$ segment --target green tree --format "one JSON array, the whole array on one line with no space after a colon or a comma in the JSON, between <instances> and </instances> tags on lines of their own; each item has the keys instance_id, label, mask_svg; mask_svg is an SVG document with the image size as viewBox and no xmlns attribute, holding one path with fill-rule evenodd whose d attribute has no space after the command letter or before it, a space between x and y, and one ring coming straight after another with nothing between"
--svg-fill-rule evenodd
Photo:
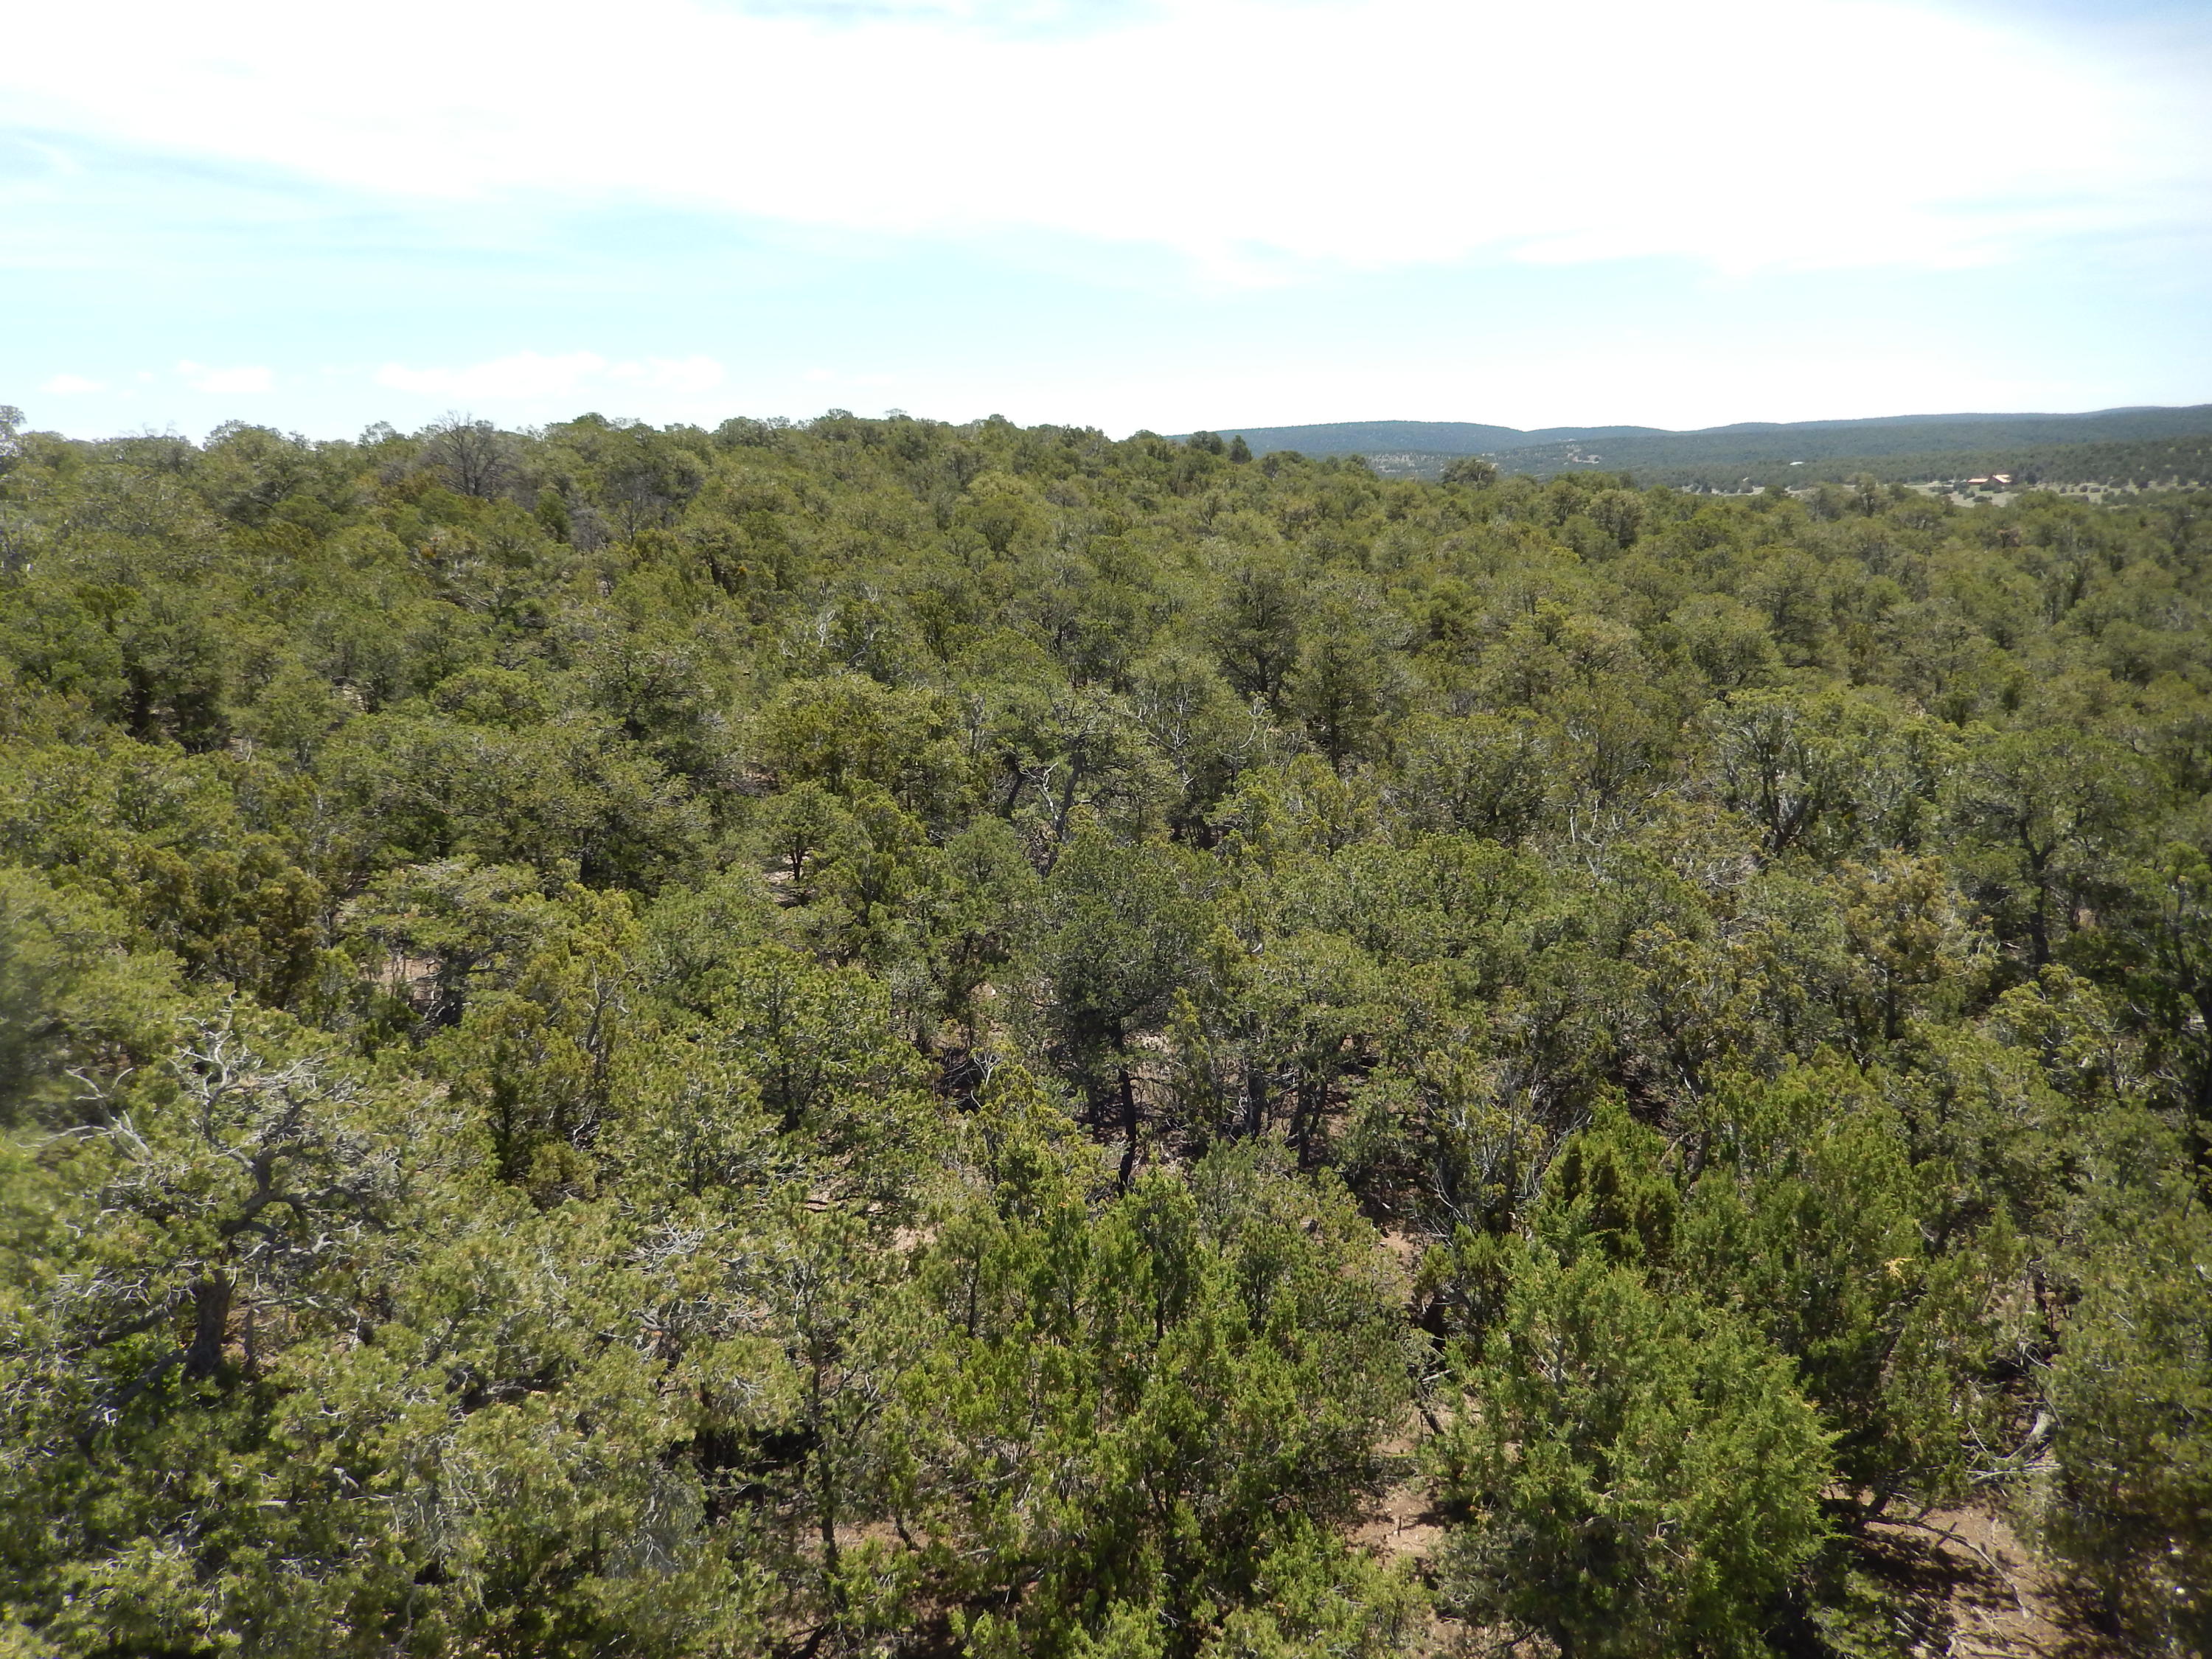
<instances>
[{"instance_id":1,"label":"green tree","mask_svg":"<svg viewBox=\"0 0 2212 1659\"><path fill-rule=\"evenodd\" d=\"M1305 605L1291 568L1278 556L1255 555L1239 562L1230 573L1210 633L1227 681L1242 696L1259 699L1279 711L1297 658L1304 626Z\"/></svg>"},{"instance_id":2,"label":"green tree","mask_svg":"<svg viewBox=\"0 0 2212 1659\"><path fill-rule=\"evenodd\" d=\"M2136 781L2128 757L2096 736L2051 726L1984 733L1971 746L1959 784L1957 817L1974 841L1974 872L2008 931L2024 935L2033 964L2045 966L2119 848L2116 844Z\"/></svg>"},{"instance_id":3,"label":"green tree","mask_svg":"<svg viewBox=\"0 0 2212 1659\"><path fill-rule=\"evenodd\" d=\"M1166 1655L1239 1651L1234 1641L1313 1620L1372 1648L1373 1627L1404 1618L1406 1589L1358 1569L1315 1534L1350 1515L1379 1473L1375 1448L1403 1412L1407 1386L1395 1304L1402 1291L1374 1238L1340 1190L1307 1186L1262 1148L1218 1151L1188 1173L1151 1172L1094 1211L1079 1202L1080 1186L1010 1190L949 1224L931 1250L921 1279L939 1334L908 1385L915 1500L928 1533L961 1544L941 1557L945 1585L989 1621L977 1650L1083 1654L1108 1632L1139 1620Z\"/></svg>"},{"instance_id":4,"label":"green tree","mask_svg":"<svg viewBox=\"0 0 2212 1659\"><path fill-rule=\"evenodd\" d=\"M1435 1443L1432 1459L1444 1496L1462 1514L1443 1561L1445 1597L1471 1619L1503 1618L1546 1636L1568 1655L1759 1655L1781 1616L1783 1598L1820 1548L1826 1533L1818 1498L1830 1475L1826 1437L1794 1384L1788 1361L1734 1318L1692 1297L1662 1298L1634 1272L1593 1251L1566 1265L1540 1248L1528 1254L1482 1357L1455 1368L1453 1385L1466 1404Z\"/></svg>"},{"instance_id":5,"label":"green tree","mask_svg":"<svg viewBox=\"0 0 2212 1659\"><path fill-rule=\"evenodd\" d=\"M2049 1383L2057 1470L2047 1525L2053 1545L2094 1584L2111 1623L2148 1651L2198 1652L2212 1641L2212 1449L2202 1426L2212 1405L2212 1305L2203 1291L2212 1267L2212 1229L2200 1200L2165 1204L2135 1220L2124 1237L2103 1240Z\"/></svg>"},{"instance_id":6,"label":"green tree","mask_svg":"<svg viewBox=\"0 0 2212 1659\"><path fill-rule=\"evenodd\" d=\"M1948 1230L1935 1171L1913 1168L1904 1125L1848 1067L1796 1068L1768 1085L1735 1079L1705 1107L1707 1159L1685 1216L1684 1282L1733 1307L1796 1364L1799 1384L1834 1441L1834 1468L1865 1516L1877 1516L1900 1498L1928 1506L1964 1497L1972 1450L1997 1434L1990 1386L1997 1345L1990 1305L2018 1264L2002 1223L1987 1237L1955 1237L1946 1249L1931 1244Z\"/></svg>"},{"instance_id":7,"label":"green tree","mask_svg":"<svg viewBox=\"0 0 2212 1659\"><path fill-rule=\"evenodd\" d=\"M1040 958L1051 992L1048 1028L1067 1074L1090 1096L1095 1119L1103 1123L1110 1099L1124 1144L1122 1170L1125 1182L1135 1169L1141 1126L1131 1042L1143 1030L1164 1024L1176 991L1190 975L1207 927L1206 911L1177 860L1116 846L1095 830L1079 832L1054 866L1042 896L1048 925Z\"/></svg>"}]
</instances>

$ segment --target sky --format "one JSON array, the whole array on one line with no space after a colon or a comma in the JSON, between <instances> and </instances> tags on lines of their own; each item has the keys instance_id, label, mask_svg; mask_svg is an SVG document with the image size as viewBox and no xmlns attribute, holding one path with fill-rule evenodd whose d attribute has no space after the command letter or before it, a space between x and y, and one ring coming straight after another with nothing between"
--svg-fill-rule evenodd
<instances>
[{"instance_id":1,"label":"sky","mask_svg":"<svg viewBox=\"0 0 2212 1659\"><path fill-rule=\"evenodd\" d=\"M2212 0L392 0L347 9L275 0L18 8L0 33L0 392L37 427L87 436L250 422L329 438L465 413L521 427L593 410L659 422L846 410L1174 431L1358 419L1668 426L1963 410L2075 410L2212 400Z\"/></svg>"}]
</instances>

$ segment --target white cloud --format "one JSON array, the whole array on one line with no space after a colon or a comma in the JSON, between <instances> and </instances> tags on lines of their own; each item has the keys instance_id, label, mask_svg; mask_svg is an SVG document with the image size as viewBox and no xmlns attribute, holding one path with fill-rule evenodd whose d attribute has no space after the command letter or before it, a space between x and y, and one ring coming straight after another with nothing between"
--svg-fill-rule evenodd
<instances>
[{"instance_id":1,"label":"white cloud","mask_svg":"<svg viewBox=\"0 0 2212 1659\"><path fill-rule=\"evenodd\" d=\"M641 362L622 362L611 365L607 371L610 379L658 392L698 394L721 386L726 376L722 365L708 356L696 355L679 359L648 358Z\"/></svg>"},{"instance_id":2,"label":"white cloud","mask_svg":"<svg viewBox=\"0 0 2212 1659\"><path fill-rule=\"evenodd\" d=\"M611 362L596 353L581 350L551 356L527 351L462 368L416 368L396 362L385 364L374 374L376 384L388 388L434 398L491 404L538 404L569 398L596 387L613 386L677 394L700 394L719 386L726 378L722 364L705 356Z\"/></svg>"},{"instance_id":3,"label":"white cloud","mask_svg":"<svg viewBox=\"0 0 2212 1659\"><path fill-rule=\"evenodd\" d=\"M641 199L879 234L953 235L1020 229L1173 248L1236 281L1277 280L1316 265L1373 269L1486 256L1562 262L1675 254L1723 268L1951 265L2014 255L2052 234L2201 228L2212 193L2212 111L2201 38L2152 60L2115 32L2094 48L1921 0L1583 0L1567 9L1506 0L1168 0L1127 9L945 0L734 10L689 0L635 0L618 20L583 0L392 0L372 32L347 14L276 0L221 0L210 10L122 0L105 9L45 7L22 19L0 77L27 118L49 128L231 157L398 196L583 204Z\"/></svg>"},{"instance_id":4,"label":"white cloud","mask_svg":"<svg viewBox=\"0 0 2212 1659\"><path fill-rule=\"evenodd\" d=\"M54 375L40 387L42 392L59 395L71 395L99 392L107 389L106 383L73 374L64 373Z\"/></svg>"},{"instance_id":5,"label":"white cloud","mask_svg":"<svg viewBox=\"0 0 2212 1659\"><path fill-rule=\"evenodd\" d=\"M573 394L586 379L604 374L608 366L606 360L591 352L580 351L553 356L526 352L457 369L441 368L415 369L396 362L384 365L374 375L377 385L413 393L464 400L509 401L534 400Z\"/></svg>"},{"instance_id":6,"label":"white cloud","mask_svg":"<svg viewBox=\"0 0 2212 1659\"><path fill-rule=\"evenodd\" d=\"M1087 34L1128 22L1157 9L1146 0L736 0L728 9L762 16L806 17L821 25L852 27L892 21L926 21L1009 35Z\"/></svg>"},{"instance_id":7,"label":"white cloud","mask_svg":"<svg viewBox=\"0 0 2212 1659\"><path fill-rule=\"evenodd\" d=\"M258 366L213 368L187 360L178 362L176 370L196 390L204 393L228 394L265 393L274 390L274 374L269 368Z\"/></svg>"}]
</instances>

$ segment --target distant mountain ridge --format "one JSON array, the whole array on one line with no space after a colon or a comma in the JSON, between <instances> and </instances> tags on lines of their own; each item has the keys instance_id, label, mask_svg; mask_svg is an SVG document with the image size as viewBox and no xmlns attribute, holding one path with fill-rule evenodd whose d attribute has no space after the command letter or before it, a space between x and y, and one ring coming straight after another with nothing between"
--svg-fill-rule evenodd
<instances>
[{"instance_id":1,"label":"distant mountain ridge","mask_svg":"<svg viewBox=\"0 0 2212 1659\"><path fill-rule=\"evenodd\" d=\"M2014 446L2134 442L2212 434L2212 404L2182 407L2136 406L2078 413L1946 413L1790 422L1750 422L1687 431L1628 425L1567 427L1526 430L1491 424L1446 422L1377 421L1277 427L1224 426L1215 428L1224 438L1242 435L1255 453L1292 449L1313 456L1354 455L1406 457L1492 456L1508 471L1547 473L1583 465L1634 471L1808 465L1837 459L2000 452Z\"/></svg>"},{"instance_id":2,"label":"distant mountain ridge","mask_svg":"<svg viewBox=\"0 0 2212 1659\"><path fill-rule=\"evenodd\" d=\"M1400 421L1376 421L1267 428L1224 426L1215 429L1225 437L1242 434L1256 454L1284 449L1319 456L1401 451L1449 454L1486 454L1558 442L1643 434L1664 435L1663 428L1634 426L1559 428L1528 430L1472 422Z\"/></svg>"}]
</instances>

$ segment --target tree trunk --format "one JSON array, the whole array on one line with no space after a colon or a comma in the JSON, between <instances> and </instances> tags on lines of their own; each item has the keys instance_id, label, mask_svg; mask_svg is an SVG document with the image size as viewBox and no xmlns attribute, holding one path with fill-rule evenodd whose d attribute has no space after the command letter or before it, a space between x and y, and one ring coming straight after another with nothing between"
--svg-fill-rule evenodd
<instances>
[{"instance_id":1,"label":"tree trunk","mask_svg":"<svg viewBox=\"0 0 2212 1659\"><path fill-rule=\"evenodd\" d=\"M233 1292L232 1282L225 1276L216 1275L196 1281L192 1290L195 1318L193 1338L185 1352L183 1370L187 1378L198 1379L211 1376L221 1364Z\"/></svg>"},{"instance_id":2,"label":"tree trunk","mask_svg":"<svg viewBox=\"0 0 2212 1659\"><path fill-rule=\"evenodd\" d=\"M1119 1089L1121 1105L1125 1146L1119 1178L1121 1187L1126 1190L1131 1182L1137 1155L1139 1129L1139 1116L1131 1073L1126 1066L1119 1069Z\"/></svg>"}]
</instances>

